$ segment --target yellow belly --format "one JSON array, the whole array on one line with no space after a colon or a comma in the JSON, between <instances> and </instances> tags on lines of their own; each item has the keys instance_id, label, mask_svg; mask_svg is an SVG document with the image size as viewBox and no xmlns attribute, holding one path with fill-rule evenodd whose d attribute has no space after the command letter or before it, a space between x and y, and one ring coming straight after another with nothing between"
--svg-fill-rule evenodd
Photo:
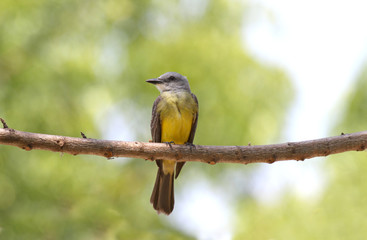
<instances>
[{"instance_id":1,"label":"yellow belly","mask_svg":"<svg viewBox=\"0 0 367 240\"><path fill-rule=\"evenodd\" d=\"M161 93L162 100L158 105L158 111L160 112L161 130L161 142L173 142L176 144L183 144L187 142L189 138L192 126L194 116L197 112L197 105L190 93L186 92L182 93ZM169 173L173 174L176 162L171 160L163 160L163 171L165 174Z\"/></svg>"},{"instance_id":2,"label":"yellow belly","mask_svg":"<svg viewBox=\"0 0 367 240\"><path fill-rule=\"evenodd\" d=\"M158 106L158 112L160 112L161 128L161 142L170 142L172 141L176 144L183 144L187 142L190 134L194 116L197 112L197 105L193 98L189 92L183 92L179 93L162 93L161 95L162 99Z\"/></svg>"},{"instance_id":3,"label":"yellow belly","mask_svg":"<svg viewBox=\"0 0 367 240\"><path fill-rule=\"evenodd\" d=\"M178 111L172 113L161 119L161 141L164 142L169 142L173 141L176 144L183 144L187 142L189 137L192 125L193 117L193 115L187 112L182 112L182 110L180 114Z\"/></svg>"}]
</instances>

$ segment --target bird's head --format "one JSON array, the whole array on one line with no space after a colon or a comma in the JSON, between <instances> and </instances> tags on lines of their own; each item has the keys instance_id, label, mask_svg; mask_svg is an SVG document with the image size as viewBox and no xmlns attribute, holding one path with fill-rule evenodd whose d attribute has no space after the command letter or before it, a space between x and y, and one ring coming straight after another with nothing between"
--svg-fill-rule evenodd
<instances>
[{"instance_id":1,"label":"bird's head","mask_svg":"<svg viewBox=\"0 0 367 240\"><path fill-rule=\"evenodd\" d=\"M155 85L160 92L171 91L186 91L190 92L190 87L187 78L178 73L174 72L167 72L157 78L145 80L147 82Z\"/></svg>"}]
</instances>

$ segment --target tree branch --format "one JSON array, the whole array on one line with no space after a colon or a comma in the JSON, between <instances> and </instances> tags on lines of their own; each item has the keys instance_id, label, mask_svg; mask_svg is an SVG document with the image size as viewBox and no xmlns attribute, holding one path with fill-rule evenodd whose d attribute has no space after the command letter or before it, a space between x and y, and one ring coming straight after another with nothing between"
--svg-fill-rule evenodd
<instances>
[{"instance_id":1,"label":"tree branch","mask_svg":"<svg viewBox=\"0 0 367 240\"><path fill-rule=\"evenodd\" d=\"M209 146L197 145L193 146L179 145L172 144L172 148L164 143L152 143L102 140L51 135L18 131L7 127L0 130L0 144L16 146L28 151L33 149L37 149L57 152L68 153L74 155L82 154L103 156L107 158L118 157L122 157L141 158L149 160L163 159L181 161L192 161L203 162L212 164L219 163L240 163L244 164L261 162L266 163L271 163L284 160L301 160L349 151L364 151L367 145L367 131L337 136L313 140L269 145L243 146Z\"/></svg>"}]
</instances>

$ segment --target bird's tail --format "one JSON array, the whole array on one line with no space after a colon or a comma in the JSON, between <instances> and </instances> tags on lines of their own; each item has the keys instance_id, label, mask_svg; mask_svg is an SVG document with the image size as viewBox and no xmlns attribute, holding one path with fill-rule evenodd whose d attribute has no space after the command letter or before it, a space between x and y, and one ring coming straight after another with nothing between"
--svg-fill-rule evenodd
<instances>
[{"instance_id":1,"label":"bird's tail","mask_svg":"<svg viewBox=\"0 0 367 240\"><path fill-rule=\"evenodd\" d=\"M150 200L150 201L153 205L154 209L159 213L163 213L167 215L168 215L173 211L174 205L174 175L172 171L172 173L164 174L164 173L161 167L159 167L158 170L156 179L152 194Z\"/></svg>"}]
</instances>

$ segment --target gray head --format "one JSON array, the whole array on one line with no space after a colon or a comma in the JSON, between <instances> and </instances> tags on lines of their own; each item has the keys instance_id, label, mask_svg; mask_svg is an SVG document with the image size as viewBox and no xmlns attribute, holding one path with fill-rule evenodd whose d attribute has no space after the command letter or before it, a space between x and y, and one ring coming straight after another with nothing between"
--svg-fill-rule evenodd
<instances>
[{"instance_id":1,"label":"gray head","mask_svg":"<svg viewBox=\"0 0 367 240\"><path fill-rule=\"evenodd\" d=\"M154 84L160 92L171 91L186 91L191 92L189 84L187 78L178 73L174 72L168 72L155 79L150 79L146 80L146 82Z\"/></svg>"}]
</instances>

